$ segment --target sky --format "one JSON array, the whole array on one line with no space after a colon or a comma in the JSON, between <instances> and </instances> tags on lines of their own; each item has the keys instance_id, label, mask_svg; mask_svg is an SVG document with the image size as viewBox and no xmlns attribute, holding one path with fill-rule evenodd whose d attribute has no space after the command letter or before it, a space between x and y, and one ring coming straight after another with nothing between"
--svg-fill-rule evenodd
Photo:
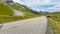
<instances>
[{"instance_id":1,"label":"sky","mask_svg":"<svg viewBox=\"0 0 60 34\"><path fill-rule=\"evenodd\" d=\"M60 0L14 0L14 1L19 3L22 4L26 5L26 6L30 7L34 10L39 11L43 11L47 12L45 11L51 12L60 11Z\"/></svg>"}]
</instances>

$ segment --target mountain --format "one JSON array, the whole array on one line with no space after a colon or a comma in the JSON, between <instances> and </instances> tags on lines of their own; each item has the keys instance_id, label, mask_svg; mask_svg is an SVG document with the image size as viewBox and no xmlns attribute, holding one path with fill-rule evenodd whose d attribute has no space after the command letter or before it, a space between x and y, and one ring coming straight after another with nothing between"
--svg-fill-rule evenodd
<instances>
[{"instance_id":1,"label":"mountain","mask_svg":"<svg viewBox=\"0 0 60 34\"><path fill-rule=\"evenodd\" d=\"M26 6L15 2L9 1L2 1L0 0L0 15L14 15L14 11L16 10L22 12L24 12L26 14L35 14L33 10L30 9Z\"/></svg>"},{"instance_id":2,"label":"mountain","mask_svg":"<svg viewBox=\"0 0 60 34\"><path fill-rule=\"evenodd\" d=\"M19 3L17 3L11 0L0 0L0 23L7 23L8 22L20 20L30 18L38 16L38 12L31 9L26 6Z\"/></svg>"}]
</instances>

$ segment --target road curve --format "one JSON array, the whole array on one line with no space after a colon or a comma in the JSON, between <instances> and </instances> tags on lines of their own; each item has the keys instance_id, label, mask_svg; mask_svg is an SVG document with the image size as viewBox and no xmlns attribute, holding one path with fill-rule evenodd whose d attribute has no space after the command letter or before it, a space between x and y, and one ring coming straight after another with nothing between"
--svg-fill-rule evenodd
<instances>
[{"instance_id":1,"label":"road curve","mask_svg":"<svg viewBox=\"0 0 60 34\"><path fill-rule=\"evenodd\" d=\"M44 15L43 17L39 17L30 19L19 21L9 23L3 24L3 26L0 31L0 34L45 34L47 27L48 20L47 19Z\"/></svg>"}]
</instances>

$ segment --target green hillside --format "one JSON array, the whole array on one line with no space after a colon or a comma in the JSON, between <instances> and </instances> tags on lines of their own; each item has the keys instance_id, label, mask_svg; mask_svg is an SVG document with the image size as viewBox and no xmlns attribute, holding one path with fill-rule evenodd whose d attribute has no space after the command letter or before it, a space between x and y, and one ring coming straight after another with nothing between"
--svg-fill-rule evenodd
<instances>
[{"instance_id":1,"label":"green hillside","mask_svg":"<svg viewBox=\"0 0 60 34\"><path fill-rule=\"evenodd\" d=\"M55 13L50 13L49 16L51 17L48 18L50 22L50 27L51 25L50 29L51 27L51 32L50 30L51 34L53 33L56 34L60 34L60 12L53 12Z\"/></svg>"},{"instance_id":2,"label":"green hillside","mask_svg":"<svg viewBox=\"0 0 60 34\"><path fill-rule=\"evenodd\" d=\"M0 23L5 23L13 21L21 20L31 18L39 16L35 13L33 13L35 12L27 7L27 6L13 2L12 4L3 2L0 1ZM14 11L12 10L17 10L21 12L24 12L26 14L23 16L16 16L14 15ZM5 6L5 4L6 4L6 5Z\"/></svg>"},{"instance_id":3,"label":"green hillside","mask_svg":"<svg viewBox=\"0 0 60 34\"><path fill-rule=\"evenodd\" d=\"M8 15L13 14L13 11L7 6L6 6L2 3L0 3L0 15Z\"/></svg>"},{"instance_id":4,"label":"green hillside","mask_svg":"<svg viewBox=\"0 0 60 34\"><path fill-rule=\"evenodd\" d=\"M30 9L29 11L28 8L24 8L20 5L12 4L14 5L10 5L12 8L26 13L31 13Z\"/></svg>"},{"instance_id":5,"label":"green hillside","mask_svg":"<svg viewBox=\"0 0 60 34\"><path fill-rule=\"evenodd\" d=\"M60 12L52 12L54 13L50 13L50 15L59 16L60 16Z\"/></svg>"},{"instance_id":6,"label":"green hillside","mask_svg":"<svg viewBox=\"0 0 60 34\"><path fill-rule=\"evenodd\" d=\"M9 4L5 5L2 3L0 3L0 13L1 11L0 15L8 15L13 14L13 10L12 9L18 10L26 13L31 13L34 14L29 10L27 9L29 8L23 8L19 5L13 4ZM8 5L8 6L7 7L7 5Z\"/></svg>"}]
</instances>

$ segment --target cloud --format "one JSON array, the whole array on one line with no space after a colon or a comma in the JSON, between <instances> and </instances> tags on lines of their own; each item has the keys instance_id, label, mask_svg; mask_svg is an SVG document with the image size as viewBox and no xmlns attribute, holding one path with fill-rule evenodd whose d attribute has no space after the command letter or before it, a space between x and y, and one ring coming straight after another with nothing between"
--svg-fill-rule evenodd
<instances>
[{"instance_id":1,"label":"cloud","mask_svg":"<svg viewBox=\"0 0 60 34\"><path fill-rule=\"evenodd\" d=\"M14 1L25 5L30 7L34 10L41 11L39 10L46 11L51 11L49 12L56 11L60 11L60 0L14 0Z\"/></svg>"}]
</instances>

